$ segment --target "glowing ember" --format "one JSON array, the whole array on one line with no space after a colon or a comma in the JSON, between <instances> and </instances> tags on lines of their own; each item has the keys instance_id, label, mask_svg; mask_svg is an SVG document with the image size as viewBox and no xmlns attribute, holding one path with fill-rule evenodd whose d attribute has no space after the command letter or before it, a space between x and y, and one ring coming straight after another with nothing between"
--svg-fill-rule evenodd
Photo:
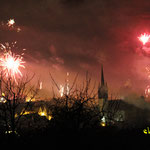
<instances>
[{"instance_id":1,"label":"glowing ember","mask_svg":"<svg viewBox=\"0 0 150 150\"><path fill-rule=\"evenodd\" d=\"M14 19L10 19L10 21L9 19L7 25L10 27L14 25L15 22Z\"/></svg>"},{"instance_id":2,"label":"glowing ember","mask_svg":"<svg viewBox=\"0 0 150 150\"><path fill-rule=\"evenodd\" d=\"M137 38L143 43L144 46L148 41L149 43L150 35L145 33L143 35L142 33L140 37Z\"/></svg>"},{"instance_id":3,"label":"glowing ember","mask_svg":"<svg viewBox=\"0 0 150 150\"><path fill-rule=\"evenodd\" d=\"M3 72L4 70L4 75L5 73L6 77L11 77L15 79L16 80L15 76L18 74L18 75L22 76L22 74L20 70L19 69L20 67L24 68L26 67L22 64L26 62L22 61L23 57L13 54L10 50L9 52L3 54L3 55L0 59L0 67L1 65Z\"/></svg>"}]
</instances>

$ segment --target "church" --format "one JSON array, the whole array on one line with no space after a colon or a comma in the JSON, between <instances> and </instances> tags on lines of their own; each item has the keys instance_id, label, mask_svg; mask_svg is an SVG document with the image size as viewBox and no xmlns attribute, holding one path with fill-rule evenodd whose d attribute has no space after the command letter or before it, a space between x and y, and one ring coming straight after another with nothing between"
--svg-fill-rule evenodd
<instances>
[{"instance_id":1,"label":"church","mask_svg":"<svg viewBox=\"0 0 150 150\"><path fill-rule=\"evenodd\" d=\"M119 99L109 99L108 96L108 87L107 83L104 79L104 77L103 64L101 67L101 82L99 83L98 90L98 103L101 116L100 120L101 120L100 124L102 125L100 126L105 126L114 125L122 128L123 127L128 127L136 128L134 127L140 128L144 126L145 124L149 124L150 122L149 109L145 109L141 107L137 107L136 105L130 103L125 100ZM148 103L143 99L140 100L147 105L150 105L149 103Z\"/></svg>"},{"instance_id":2,"label":"church","mask_svg":"<svg viewBox=\"0 0 150 150\"><path fill-rule=\"evenodd\" d=\"M113 124L117 121L118 122L123 121L125 116L125 114L123 110L119 110L120 104L122 100L119 99L111 100L108 99L108 88L107 83L104 79L104 77L103 64L101 67L101 83L99 83L98 90L98 100L99 108L101 115L102 119L101 117L101 125L103 126Z\"/></svg>"},{"instance_id":3,"label":"church","mask_svg":"<svg viewBox=\"0 0 150 150\"><path fill-rule=\"evenodd\" d=\"M105 82L104 77L103 68L103 64L101 67L101 83L99 83L98 90L98 99L100 111L105 111L103 110L107 107L106 106L108 99L108 91L107 82Z\"/></svg>"}]
</instances>

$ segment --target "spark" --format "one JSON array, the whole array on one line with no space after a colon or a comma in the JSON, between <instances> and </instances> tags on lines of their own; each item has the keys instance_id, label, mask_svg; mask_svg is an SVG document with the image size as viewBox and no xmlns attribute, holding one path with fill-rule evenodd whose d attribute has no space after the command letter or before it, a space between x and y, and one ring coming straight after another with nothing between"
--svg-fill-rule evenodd
<instances>
[{"instance_id":1,"label":"spark","mask_svg":"<svg viewBox=\"0 0 150 150\"><path fill-rule=\"evenodd\" d=\"M21 30L22 29L18 27L17 30L17 32L20 32Z\"/></svg>"},{"instance_id":2,"label":"spark","mask_svg":"<svg viewBox=\"0 0 150 150\"><path fill-rule=\"evenodd\" d=\"M9 19L7 24L10 28L11 26L12 28L15 23L14 19L10 19L10 21Z\"/></svg>"},{"instance_id":3,"label":"spark","mask_svg":"<svg viewBox=\"0 0 150 150\"><path fill-rule=\"evenodd\" d=\"M143 33L145 34L141 34L138 38L143 44L144 46L148 41L149 43L150 35L145 33Z\"/></svg>"}]
</instances>

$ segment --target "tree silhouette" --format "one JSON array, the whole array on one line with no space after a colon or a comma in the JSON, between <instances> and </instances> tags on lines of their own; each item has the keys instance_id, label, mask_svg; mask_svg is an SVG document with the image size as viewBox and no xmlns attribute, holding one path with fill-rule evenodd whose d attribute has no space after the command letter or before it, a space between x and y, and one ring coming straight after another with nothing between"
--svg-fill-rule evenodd
<instances>
[{"instance_id":1,"label":"tree silhouette","mask_svg":"<svg viewBox=\"0 0 150 150\"><path fill-rule=\"evenodd\" d=\"M52 123L54 127L60 126L57 128L67 128L75 130L79 130L85 128L96 126L96 123L98 126L100 112L98 108L98 103L96 103L97 97L97 90L95 90L95 82L93 87L91 83L91 79L87 71L85 79L86 80L82 83L83 84L78 86L77 81L76 83L77 79L78 73L75 77L72 85L71 86L68 94L64 93L65 94L61 97L56 97L54 93L54 95L53 100L52 98L53 104L51 108L50 108L52 111L53 118L51 122L51 125ZM51 78L52 80L55 84L58 90L59 90L59 86L58 85L51 75Z\"/></svg>"},{"instance_id":2,"label":"tree silhouette","mask_svg":"<svg viewBox=\"0 0 150 150\"><path fill-rule=\"evenodd\" d=\"M1 73L0 84L0 90L1 100L2 100L0 104L0 117L4 124L6 128L6 133L16 133L16 132L20 118L22 117L29 106L32 99L34 99L38 91L38 88L30 85L30 81L34 78L34 74L33 76L29 78L28 76L23 77L17 80L17 82L15 81L10 77L6 79ZM27 99L28 97L28 101Z\"/></svg>"}]
</instances>

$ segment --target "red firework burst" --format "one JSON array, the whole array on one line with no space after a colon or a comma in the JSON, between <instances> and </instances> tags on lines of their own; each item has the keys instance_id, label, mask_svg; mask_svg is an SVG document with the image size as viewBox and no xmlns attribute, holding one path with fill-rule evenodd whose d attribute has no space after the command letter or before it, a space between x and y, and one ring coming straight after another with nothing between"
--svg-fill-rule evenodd
<instances>
[{"instance_id":1,"label":"red firework burst","mask_svg":"<svg viewBox=\"0 0 150 150\"><path fill-rule=\"evenodd\" d=\"M150 35L145 33L143 34L141 34L140 37L137 38L143 43L144 46L148 41L149 43Z\"/></svg>"}]
</instances>

